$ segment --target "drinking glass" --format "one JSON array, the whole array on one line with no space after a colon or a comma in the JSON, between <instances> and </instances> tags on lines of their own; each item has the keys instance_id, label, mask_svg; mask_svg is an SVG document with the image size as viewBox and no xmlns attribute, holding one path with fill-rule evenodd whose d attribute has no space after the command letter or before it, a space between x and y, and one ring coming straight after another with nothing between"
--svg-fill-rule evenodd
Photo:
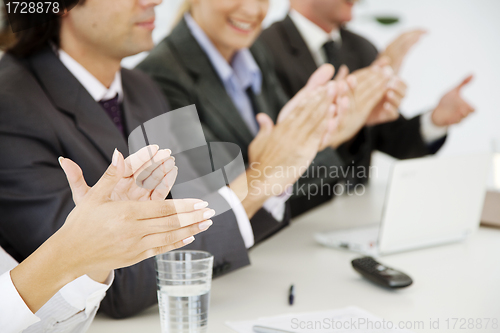
<instances>
[{"instance_id":1,"label":"drinking glass","mask_svg":"<svg viewBox=\"0 0 500 333\"><path fill-rule=\"evenodd\" d=\"M203 333L207 332L209 302L212 276L213 261L213 257L210 253L201 251L180 250L182 251L174 251L156 256L156 263L158 298L162 333Z\"/></svg>"}]
</instances>

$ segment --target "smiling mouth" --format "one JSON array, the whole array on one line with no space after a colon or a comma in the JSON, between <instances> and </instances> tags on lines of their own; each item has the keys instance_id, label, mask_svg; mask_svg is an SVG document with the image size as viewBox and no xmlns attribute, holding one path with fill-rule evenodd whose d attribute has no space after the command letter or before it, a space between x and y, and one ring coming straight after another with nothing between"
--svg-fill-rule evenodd
<instances>
[{"instance_id":1,"label":"smiling mouth","mask_svg":"<svg viewBox=\"0 0 500 333\"><path fill-rule=\"evenodd\" d=\"M241 21L229 18L229 20L228 21L231 26L236 29L243 32L250 32L254 30L254 25L251 23Z\"/></svg>"},{"instance_id":2,"label":"smiling mouth","mask_svg":"<svg viewBox=\"0 0 500 333\"><path fill-rule=\"evenodd\" d=\"M137 27L138 26L145 28L149 30L153 30L155 27L155 19L154 17L150 19L149 20L137 23Z\"/></svg>"}]
</instances>

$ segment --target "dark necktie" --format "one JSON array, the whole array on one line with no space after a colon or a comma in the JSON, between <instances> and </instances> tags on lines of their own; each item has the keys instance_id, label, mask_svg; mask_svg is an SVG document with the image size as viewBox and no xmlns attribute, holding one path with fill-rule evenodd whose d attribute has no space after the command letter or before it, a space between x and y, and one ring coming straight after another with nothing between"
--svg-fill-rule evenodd
<instances>
[{"instance_id":1,"label":"dark necktie","mask_svg":"<svg viewBox=\"0 0 500 333\"><path fill-rule=\"evenodd\" d=\"M102 100L98 103L101 105L115 125L120 131L121 133L125 135L124 126L123 116L122 112L121 107L118 100L118 93L114 98L107 100Z\"/></svg>"},{"instance_id":2,"label":"dark necktie","mask_svg":"<svg viewBox=\"0 0 500 333\"><path fill-rule=\"evenodd\" d=\"M260 128L258 123L255 117L256 117L257 114L260 113L259 107L257 102L256 97L252 89L252 87L249 87L246 91L247 94L251 103L252 108L254 116L254 119L257 125L257 129L259 129Z\"/></svg>"},{"instance_id":3,"label":"dark necktie","mask_svg":"<svg viewBox=\"0 0 500 333\"><path fill-rule=\"evenodd\" d=\"M339 55L340 53L338 48L335 44L334 41L330 40L325 43L322 47L325 53L327 58L327 62L331 64L335 67L336 72L337 72L341 64L340 63L340 59Z\"/></svg>"}]
</instances>

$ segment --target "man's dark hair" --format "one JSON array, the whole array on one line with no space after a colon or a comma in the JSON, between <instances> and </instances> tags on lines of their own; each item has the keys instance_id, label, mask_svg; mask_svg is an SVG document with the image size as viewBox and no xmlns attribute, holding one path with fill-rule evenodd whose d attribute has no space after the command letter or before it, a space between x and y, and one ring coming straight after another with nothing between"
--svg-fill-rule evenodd
<instances>
[{"instance_id":1,"label":"man's dark hair","mask_svg":"<svg viewBox=\"0 0 500 333\"><path fill-rule=\"evenodd\" d=\"M15 41L12 46L8 47L6 51L11 54L17 57L26 57L37 52L50 43L53 43L57 48L60 44L59 34L60 32L60 18L56 18L39 26L21 31L15 34Z\"/></svg>"},{"instance_id":2,"label":"man's dark hair","mask_svg":"<svg viewBox=\"0 0 500 333\"><path fill-rule=\"evenodd\" d=\"M55 18L47 22L32 28L23 30L19 32L15 33L15 40L10 47L6 48L6 52L20 58L29 56L39 51L51 43L57 47L60 47L60 39L61 17L57 16ZM82 5L86 0L79 0L77 5Z\"/></svg>"},{"instance_id":3,"label":"man's dark hair","mask_svg":"<svg viewBox=\"0 0 500 333\"><path fill-rule=\"evenodd\" d=\"M7 18L7 15L5 7L0 4L0 50L4 50L9 47L13 43L14 39L14 36L10 29Z\"/></svg>"}]
</instances>

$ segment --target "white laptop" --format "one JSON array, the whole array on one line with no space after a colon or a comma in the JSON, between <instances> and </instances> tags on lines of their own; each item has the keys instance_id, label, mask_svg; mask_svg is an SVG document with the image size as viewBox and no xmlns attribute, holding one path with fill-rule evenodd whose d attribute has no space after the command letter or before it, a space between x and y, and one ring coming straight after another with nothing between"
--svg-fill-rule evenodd
<instances>
[{"instance_id":1,"label":"white laptop","mask_svg":"<svg viewBox=\"0 0 500 333\"><path fill-rule=\"evenodd\" d=\"M379 256L463 240L479 227L483 205L487 187L487 182L492 160L491 154L447 157L428 157L395 162L386 195L382 220L380 224L374 227L355 228L319 233L315 235L316 241L325 246L349 250L373 256Z\"/></svg>"}]
</instances>

